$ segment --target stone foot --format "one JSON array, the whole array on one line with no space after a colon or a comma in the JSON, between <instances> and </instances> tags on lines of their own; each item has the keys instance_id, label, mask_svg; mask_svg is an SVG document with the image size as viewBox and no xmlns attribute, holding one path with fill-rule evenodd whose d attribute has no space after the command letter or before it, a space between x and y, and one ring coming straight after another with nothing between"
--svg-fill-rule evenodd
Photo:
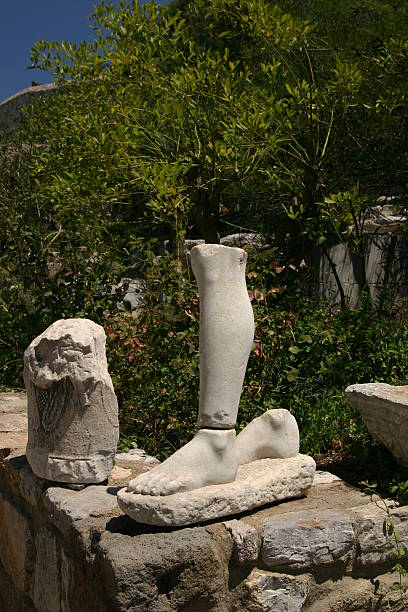
<instances>
[{"instance_id":1,"label":"stone foot","mask_svg":"<svg viewBox=\"0 0 408 612\"><path fill-rule=\"evenodd\" d=\"M160 465L130 481L127 490L137 494L160 496L170 495L179 492L189 491L211 485L228 483L234 481L238 467L238 463L236 451L236 439L234 430L219 430L201 429L190 442L176 452Z\"/></svg>"},{"instance_id":2,"label":"stone foot","mask_svg":"<svg viewBox=\"0 0 408 612\"><path fill-rule=\"evenodd\" d=\"M236 441L239 464L245 464L257 460L267 458L286 458L294 456L299 453L299 433L297 424L295 419L286 409L273 409L254 419L245 427L237 437Z\"/></svg>"},{"instance_id":3,"label":"stone foot","mask_svg":"<svg viewBox=\"0 0 408 612\"><path fill-rule=\"evenodd\" d=\"M234 515L285 499L302 496L312 484L315 472L315 462L311 457L300 455L284 459L264 459L239 466L236 477L232 482L203 487L197 490L181 491L174 495L144 495L130 492L125 488L117 492L118 505L126 514L139 523L162 526L181 526L216 520L221 517Z\"/></svg>"}]
</instances>

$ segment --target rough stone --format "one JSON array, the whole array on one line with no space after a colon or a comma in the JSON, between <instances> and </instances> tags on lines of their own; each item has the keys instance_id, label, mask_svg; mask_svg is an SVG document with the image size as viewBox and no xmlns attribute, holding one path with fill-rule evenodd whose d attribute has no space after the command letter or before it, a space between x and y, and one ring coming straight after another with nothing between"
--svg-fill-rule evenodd
<instances>
[{"instance_id":1,"label":"rough stone","mask_svg":"<svg viewBox=\"0 0 408 612\"><path fill-rule=\"evenodd\" d=\"M24 607L23 595L17 589L10 577L6 572L0 561L0 610L3 612L9 612L24 610L24 612L36 612L33 608L27 607L29 606Z\"/></svg>"},{"instance_id":2,"label":"rough stone","mask_svg":"<svg viewBox=\"0 0 408 612\"><path fill-rule=\"evenodd\" d=\"M19 470L20 481L20 485L19 486L21 494L24 500L32 506L36 506L40 498L43 491L44 485L44 481L40 479L32 472L31 468L28 463Z\"/></svg>"},{"instance_id":3,"label":"rough stone","mask_svg":"<svg viewBox=\"0 0 408 612\"><path fill-rule=\"evenodd\" d=\"M37 534L35 539L36 557L34 576L34 582L32 596L33 601L37 609L42 612L60 612L61 608L60 604L61 598L60 564L59 560L56 540L52 533L43 526Z\"/></svg>"},{"instance_id":4,"label":"rough stone","mask_svg":"<svg viewBox=\"0 0 408 612\"><path fill-rule=\"evenodd\" d=\"M394 533L398 533L400 538L399 547L405 551L406 556L408 553L408 506L397 507L393 508L388 500L381 500L363 506L352 509L357 522L357 530L356 537L358 544L358 555L356 561L356 566L363 568L377 568L385 565L392 566L396 563L396 558L393 549L397 546L394 537L387 538L384 523L388 515L394 527ZM387 514L387 505L389 514Z\"/></svg>"},{"instance_id":5,"label":"rough stone","mask_svg":"<svg viewBox=\"0 0 408 612\"><path fill-rule=\"evenodd\" d=\"M265 241L261 235L259 234L247 232L242 232L228 235L220 239L220 244L225 246L232 247L239 247L241 248L246 245L250 245L258 248L262 247Z\"/></svg>"},{"instance_id":6,"label":"rough stone","mask_svg":"<svg viewBox=\"0 0 408 612\"><path fill-rule=\"evenodd\" d=\"M153 525L161 525L178 526L192 524L238 513L273 502L303 495L312 484L315 470L315 461L310 457L302 455L285 459L264 459L240 466L235 481L222 485L212 485L191 491L181 492L172 495L160 496L138 494L131 492L124 488L118 492L118 503L122 510L137 522Z\"/></svg>"},{"instance_id":7,"label":"rough stone","mask_svg":"<svg viewBox=\"0 0 408 612\"><path fill-rule=\"evenodd\" d=\"M27 394L24 392L0 392L0 414L9 413L17 414L20 413L27 414Z\"/></svg>"},{"instance_id":8,"label":"rough stone","mask_svg":"<svg viewBox=\"0 0 408 612\"><path fill-rule=\"evenodd\" d=\"M320 470L316 470L315 476L314 478L313 485L328 485L335 482L341 482L341 479L337 476L329 472Z\"/></svg>"},{"instance_id":9,"label":"rough stone","mask_svg":"<svg viewBox=\"0 0 408 612\"><path fill-rule=\"evenodd\" d=\"M116 453L116 463L120 465L121 462L140 462L142 463L156 465L161 462L156 458L147 454L143 449L137 449L139 448L131 450L126 453Z\"/></svg>"},{"instance_id":10,"label":"rough stone","mask_svg":"<svg viewBox=\"0 0 408 612\"><path fill-rule=\"evenodd\" d=\"M408 386L395 386L382 383L353 384L346 389L346 395L352 407L360 413L370 433L390 450L398 462L404 466L408 466Z\"/></svg>"},{"instance_id":11,"label":"rough stone","mask_svg":"<svg viewBox=\"0 0 408 612\"><path fill-rule=\"evenodd\" d=\"M300 612L307 597L308 589L307 580L283 574L270 573L256 569L254 569L247 580L245 585L249 593L248 612Z\"/></svg>"},{"instance_id":12,"label":"rough stone","mask_svg":"<svg viewBox=\"0 0 408 612\"><path fill-rule=\"evenodd\" d=\"M59 487L50 487L44 494L44 502L49 512L53 523L64 533L68 531L74 522L90 517L107 516L112 516L119 513L117 504L116 495L117 489L101 485L91 485L80 491L75 491Z\"/></svg>"},{"instance_id":13,"label":"rough stone","mask_svg":"<svg viewBox=\"0 0 408 612\"><path fill-rule=\"evenodd\" d=\"M0 493L0 559L3 566L12 579L17 588L22 592L26 591L32 553L32 533L28 522L25 516L8 500Z\"/></svg>"},{"instance_id":14,"label":"rough stone","mask_svg":"<svg viewBox=\"0 0 408 612\"><path fill-rule=\"evenodd\" d=\"M0 102L0 130L4 130L8 132L13 132L16 128L22 116L22 111L25 106L31 105L35 102L37 98L47 96L53 93L59 89L59 86L54 83L48 83L46 84L36 85L22 89L15 94Z\"/></svg>"},{"instance_id":15,"label":"rough stone","mask_svg":"<svg viewBox=\"0 0 408 612\"><path fill-rule=\"evenodd\" d=\"M256 563L259 554L260 546L260 539L256 528L244 522L235 519L223 523L231 535L234 543L234 552L238 566L242 566Z\"/></svg>"},{"instance_id":16,"label":"rough stone","mask_svg":"<svg viewBox=\"0 0 408 612\"><path fill-rule=\"evenodd\" d=\"M10 412L0 413L0 449L24 448L27 443L27 416L23 414L14 414Z\"/></svg>"},{"instance_id":17,"label":"rough stone","mask_svg":"<svg viewBox=\"0 0 408 612\"><path fill-rule=\"evenodd\" d=\"M86 319L69 319L57 321L31 343L24 355L24 375L28 396L28 434L27 457L35 475L50 480L71 483L92 483L104 481L113 467L118 437L118 409L111 379L108 372L105 351L105 334L103 328Z\"/></svg>"},{"instance_id":18,"label":"rough stone","mask_svg":"<svg viewBox=\"0 0 408 612\"><path fill-rule=\"evenodd\" d=\"M0 456L5 454L14 448L25 448L27 441L27 398L25 393L5 392L0 394Z\"/></svg>"},{"instance_id":19,"label":"rough stone","mask_svg":"<svg viewBox=\"0 0 408 612\"><path fill-rule=\"evenodd\" d=\"M116 294L118 289L122 289L125 284L127 286L126 291L122 299L122 301L118 302L118 306L119 310L123 310L126 307L132 311L136 311L145 307L147 302L148 285L146 280L142 278L131 278L123 277L117 285L112 288L112 294Z\"/></svg>"},{"instance_id":20,"label":"rough stone","mask_svg":"<svg viewBox=\"0 0 408 612\"><path fill-rule=\"evenodd\" d=\"M407 612L408 594L397 590L393 589L396 576L391 574L382 574L376 582L365 579L344 576L340 579L332 580L326 580L318 584L313 585L313 593L309 592L309 596L305 604L305 610L313 612Z\"/></svg>"},{"instance_id":21,"label":"rough stone","mask_svg":"<svg viewBox=\"0 0 408 612\"><path fill-rule=\"evenodd\" d=\"M261 555L264 563L267 567L277 567L290 566L298 568L326 565L341 562L345 565L352 559L354 540L353 522L352 518L344 514L330 510L313 510L304 512L293 512L274 517L265 521L263 542Z\"/></svg>"},{"instance_id":22,"label":"rough stone","mask_svg":"<svg viewBox=\"0 0 408 612\"><path fill-rule=\"evenodd\" d=\"M118 610L164 612L171 612L179 610L228 611L228 603L228 562L232 546L228 535L224 529L217 531L217 537L213 538L207 529L198 527L193 529L185 529L155 533L137 533L136 537L115 533L104 532L101 536L94 565L102 584L112 592Z\"/></svg>"}]
</instances>

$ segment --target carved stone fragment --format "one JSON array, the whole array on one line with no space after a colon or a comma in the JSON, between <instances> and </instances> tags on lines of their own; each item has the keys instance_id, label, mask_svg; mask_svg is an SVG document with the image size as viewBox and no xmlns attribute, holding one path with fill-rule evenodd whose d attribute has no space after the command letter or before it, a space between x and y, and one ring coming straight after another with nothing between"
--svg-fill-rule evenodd
<instances>
[{"instance_id":1,"label":"carved stone fragment","mask_svg":"<svg viewBox=\"0 0 408 612\"><path fill-rule=\"evenodd\" d=\"M111 379L108 372L105 351L105 334L102 327L87 319L69 319L56 321L31 343L24 355L24 379L28 394L28 434L27 457L33 471L37 476L51 480L70 483L95 483L105 481L113 466L118 438L118 406Z\"/></svg>"}]
</instances>

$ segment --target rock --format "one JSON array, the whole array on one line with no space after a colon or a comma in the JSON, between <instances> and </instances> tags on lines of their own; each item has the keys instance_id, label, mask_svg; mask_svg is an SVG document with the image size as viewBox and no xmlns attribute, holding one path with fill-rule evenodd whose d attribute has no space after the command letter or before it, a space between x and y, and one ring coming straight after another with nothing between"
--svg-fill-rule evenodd
<instances>
[{"instance_id":1,"label":"rock","mask_svg":"<svg viewBox=\"0 0 408 612\"><path fill-rule=\"evenodd\" d=\"M22 413L13 413L10 411L0 413L0 449L24 448L27 443L27 416Z\"/></svg>"},{"instance_id":2,"label":"rock","mask_svg":"<svg viewBox=\"0 0 408 612\"><path fill-rule=\"evenodd\" d=\"M296 420L290 412L284 409L274 409L267 411L260 416L254 419L241 431L237 437L237 450L240 464L247 463L258 459L269 458L285 458L295 456L299 453L299 432Z\"/></svg>"},{"instance_id":3,"label":"rock","mask_svg":"<svg viewBox=\"0 0 408 612\"><path fill-rule=\"evenodd\" d=\"M13 132L17 127L22 115L23 108L34 103L37 98L48 96L62 88L54 83L48 83L46 84L36 85L22 89L15 94L0 102L0 130L4 130L7 132Z\"/></svg>"},{"instance_id":4,"label":"rock","mask_svg":"<svg viewBox=\"0 0 408 612\"><path fill-rule=\"evenodd\" d=\"M118 482L129 481L129 480L132 476L132 470L130 469L122 468L115 465L110 474L109 481L110 485L111 484Z\"/></svg>"},{"instance_id":5,"label":"rock","mask_svg":"<svg viewBox=\"0 0 408 612\"><path fill-rule=\"evenodd\" d=\"M108 372L105 351L105 334L102 327L86 319L69 319L57 321L31 343L24 355L24 377L28 395L28 433L27 458L35 474L40 477L55 481L71 483L95 483L105 481L113 466L118 438L118 406L111 379Z\"/></svg>"},{"instance_id":6,"label":"rock","mask_svg":"<svg viewBox=\"0 0 408 612\"><path fill-rule=\"evenodd\" d=\"M75 491L58 487L50 487L44 494L44 502L46 506L54 524L64 533L68 532L74 522L91 517L104 516L118 514L118 509L116 497L116 493L117 489L101 485L91 485L80 491Z\"/></svg>"},{"instance_id":7,"label":"rock","mask_svg":"<svg viewBox=\"0 0 408 612\"><path fill-rule=\"evenodd\" d=\"M352 509L357 522L357 531L356 535L358 553L355 564L360 568L369 568L374 569L386 565L390 568L396 563L397 559L393 550L396 546L395 533L400 539L398 547L408 554L408 506L392 508L390 500L382 500ZM387 539L385 521L388 515L385 506L389 506L389 518L393 525L394 532Z\"/></svg>"},{"instance_id":8,"label":"rock","mask_svg":"<svg viewBox=\"0 0 408 612\"><path fill-rule=\"evenodd\" d=\"M297 569L330 564L341 562L345 565L351 560L354 542L353 519L347 515L330 510L311 510L309 511L292 512L271 518L265 521L263 542L261 554L264 564L268 567L278 567L291 566Z\"/></svg>"},{"instance_id":9,"label":"rock","mask_svg":"<svg viewBox=\"0 0 408 612\"><path fill-rule=\"evenodd\" d=\"M149 464L156 465L160 463L158 459L154 457L149 455L142 449L133 449L125 453L116 453L116 462L137 462Z\"/></svg>"},{"instance_id":10,"label":"rock","mask_svg":"<svg viewBox=\"0 0 408 612\"><path fill-rule=\"evenodd\" d=\"M368 430L376 439L387 447L401 465L408 466L408 386L395 386L382 383L353 384L344 391L352 407L360 413Z\"/></svg>"},{"instance_id":11,"label":"rock","mask_svg":"<svg viewBox=\"0 0 408 612\"><path fill-rule=\"evenodd\" d=\"M27 414L27 396L26 392L2 392L0 395L0 415L4 413L12 413L16 414L20 413Z\"/></svg>"},{"instance_id":12,"label":"rock","mask_svg":"<svg viewBox=\"0 0 408 612\"><path fill-rule=\"evenodd\" d=\"M143 308L146 306L147 300L148 285L146 280L142 278L128 278L126 277L121 279L118 285L112 288L112 294L115 294L117 290L122 288L125 285L127 285L127 289L122 301L118 302L118 308L123 311L125 302L127 306L132 312Z\"/></svg>"},{"instance_id":13,"label":"rock","mask_svg":"<svg viewBox=\"0 0 408 612\"><path fill-rule=\"evenodd\" d=\"M44 480L40 479L32 472L31 468L28 463L19 470L20 482L19 486L21 495L25 501L33 506L36 506L40 498L43 491L44 485Z\"/></svg>"},{"instance_id":14,"label":"rock","mask_svg":"<svg viewBox=\"0 0 408 612\"><path fill-rule=\"evenodd\" d=\"M133 493L124 488L118 492L118 503L121 509L137 522L156 525L178 526L192 524L238 513L273 502L303 495L312 484L315 470L315 462L311 457L300 455L286 459L262 459L239 467L236 480L227 484L206 486L200 489L163 496L146 495Z\"/></svg>"},{"instance_id":15,"label":"rock","mask_svg":"<svg viewBox=\"0 0 408 612\"><path fill-rule=\"evenodd\" d=\"M27 443L27 430L28 426L27 419L27 396L25 392L4 392L0 394L0 458L7 456L12 449L25 448Z\"/></svg>"},{"instance_id":16,"label":"rock","mask_svg":"<svg viewBox=\"0 0 408 612\"><path fill-rule=\"evenodd\" d=\"M108 609L139 612L166 612L187 610L218 611L230 610L227 600L229 591L228 586L228 560L232 546L228 535L223 529L215 543L206 528L197 527L193 529L185 529L155 533L141 533L137 530L137 538L107 531L102 533L98 546L99 553L95 565L95 569L102 584L110 586L112 606Z\"/></svg>"},{"instance_id":17,"label":"rock","mask_svg":"<svg viewBox=\"0 0 408 612\"><path fill-rule=\"evenodd\" d=\"M220 239L220 244L225 246L232 247L239 247L241 248L246 245L250 245L258 248L262 247L265 242L263 238L260 234L242 232L244 233L238 233L225 236Z\"/></svg>"},{"instance_id":18,"label":"rock","mask_svg":"<svg viewBox=\"0 0 408 612\"><path fill-rule=\"evenodd\" d=\"M61 610L60 603L61 597L59 564L56 539L50 531L43 526L36 536L35 542L36 552L36 557L32 598L37 610L44 612L58 612Z\"/></svg>"},{"instance_id":19,"label":"rock","mask_svg":"<svg viewBox=\"0 0 408 612\"><path fill-rule=\"evenodd\" d=\"M341 479L337 476L329 472L320 470L316 470L313 485L329 485L333 483L334 482L341 482Z\"/></svg>"},{"instance_id":20,"label":"rock","mask_svg":"<svg viewBox=\"0 0 408 612\"><path fill-rule=\"evenodd\" d=\"M300 612L307 597L308 590L307 583L307 579L283 574L276 574L254 569L245 583L246 588L249 592L250 603L248 607L249 612Z\"/></svg>"},{"instance_id":21,"label":"rock","mask_svg":"<svg viewBox=\"0 0 408 612\"><path fill-rule=\"evenodd\" d=\"M25 516L8 500L0 493L0 561L6 571L12 579L17 588L22 592L26 590L29 576L33 542L32 533L28 522Z\"/></svg>"},{"instance_id":22,"label":"rock","mask_svg":"<svg viewBox=\"0 0 408 612\"><path fill-rule=\"evenodd\" d=\"M238 566L242 566L255 563L257 561L260 548L260 539L257 530L253 527L245 522L234 519L230 521L224 522L224 525L232 536L234 544L234 552Z\"/></svg>"}]
</instances>

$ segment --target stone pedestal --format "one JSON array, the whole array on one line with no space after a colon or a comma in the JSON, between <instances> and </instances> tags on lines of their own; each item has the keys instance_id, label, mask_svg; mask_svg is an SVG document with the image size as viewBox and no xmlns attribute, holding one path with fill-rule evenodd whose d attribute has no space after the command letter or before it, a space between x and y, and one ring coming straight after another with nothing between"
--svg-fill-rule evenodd
<instances>
[{"instance_id":1,"label":"stone pedestal","mask_svg":"<svg viewBox=\"0 0 408 612\"><path fill-rule=\"evenodd\" d=\"M117 493L118 506L135 521L151 525L164 526L180 526L189 525L237 514L281 500L302 496L312 484L315 472L315 461L310 457L298 454L294 457L282 459L262 459L240 466L235 481L225 484L211 485L197 489L164 496L136 494L124 488Z\"/></svg>"},{"instance_id":2,"label":"stone pedestal","mask_svg":"<svg viewBox=\"0 0 408 612\"><path fill-rule=\"evenodd\" d=\"M86 319L69 319L57 321L31 343L24 355L24 378L28 396L28 434L27 457L34 473L41 478L68 483L99 483L107 478L113 466L119 432L117 402L111 379L108 372L105 351L105 334L102 327Z\"/></svg>"}]
</instances>

